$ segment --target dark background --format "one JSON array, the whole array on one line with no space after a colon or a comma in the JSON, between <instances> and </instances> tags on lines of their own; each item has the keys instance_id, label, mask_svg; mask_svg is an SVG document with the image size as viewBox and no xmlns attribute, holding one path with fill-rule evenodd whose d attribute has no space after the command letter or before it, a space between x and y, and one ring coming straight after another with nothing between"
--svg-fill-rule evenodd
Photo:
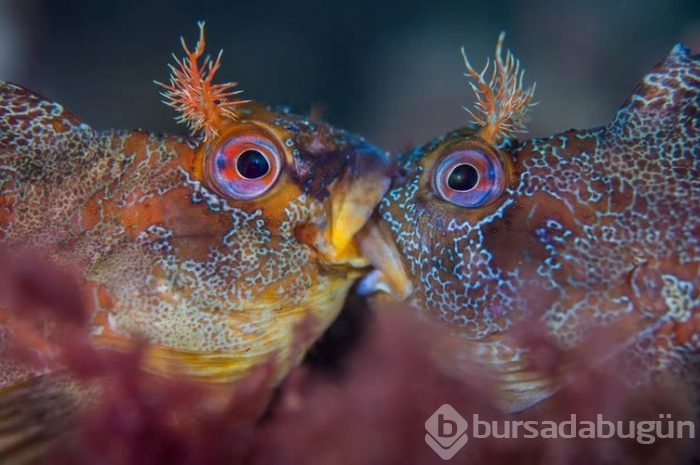
<instances>
[{"instance_id":1,"label":"dark background","mask_svg":"<svg viewBox=\"0 0 700 465\"><path fill-rule=\"evenodd\" d=\"M20 83L64 104L96 128L141 127L155 131L182 131L172 120L174 114L159 102L158 90L152 80L166 80L171 51L180 54L178 38L183 34L191 44L196 40L196 20L206 19L210 51L225 50L219 81L238 80L247 97L269 103L290 104L296 112L307 113L313 104L322 106L329 121L363 134L386 149L397 150L424 141L468 121L462 106L471 104L472 96L464 77L459 48L464 44L474 65L479 67L493 50L500 29L509 32L506 41L526 68L526 81L537 82L536 100L540 102L532 113L531 134L542 135L574 127L590 127L604 123L649 68L662 58L678 40L700 52L700 0L595 0L580 4L551 0L530 1L506 0L427 2L383 2L375 0L324 1L221 1L149 0L145 1L49 0L0 0L0 79Z\"/></svg>"}]
</instances>

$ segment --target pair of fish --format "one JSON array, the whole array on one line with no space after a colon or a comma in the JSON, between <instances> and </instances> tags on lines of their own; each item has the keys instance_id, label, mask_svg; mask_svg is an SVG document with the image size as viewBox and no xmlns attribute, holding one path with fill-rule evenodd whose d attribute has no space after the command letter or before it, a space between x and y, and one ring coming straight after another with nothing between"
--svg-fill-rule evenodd
<instances>
[{"instance_id":1,"label":"pair of fish","mask_svg":"<svg viewBox=\"0 0 700 465\"><path fill-rule=\"evenodd\" d=\"M700 60L679 46L644 79L608 126L517 142L534 89L523 87L523 74L511 52L503 53L501 36L490 78L464 61L478 98L473 124L392 159L360 137L319 122L239 99L233 84L213 84L221 56L205 59L203 25L198 44L172 67L171 83L163 85L166 99L192 131L192 137L156 136L140 131L95 131L59 105L13 84L0 84L0 244L7 248L32 250L78 270L92 318L93 345L123 349L145 340L144 369L163 375L177 374L202 383L223 384L238 380L263 361L274 360L275 380L281 379L336 316L354 280L362 277L361 292L384 292L445 323L459 338L461 351L493 367L501 383L504 409L522 410L554 393L566 372L547 377L533 369L530 352L509 336L522 321L534 321L563 348L577 348L595 329L622 324L626 330L615 347L660 370L686 370L695 362L700 341L699 217L700 211ZM44 371L0 361L0 389L8 394L55 367L47 353ZM12 345L17 317L0 308L4 321L0 349Z\"/></svg>"}]
</instances>

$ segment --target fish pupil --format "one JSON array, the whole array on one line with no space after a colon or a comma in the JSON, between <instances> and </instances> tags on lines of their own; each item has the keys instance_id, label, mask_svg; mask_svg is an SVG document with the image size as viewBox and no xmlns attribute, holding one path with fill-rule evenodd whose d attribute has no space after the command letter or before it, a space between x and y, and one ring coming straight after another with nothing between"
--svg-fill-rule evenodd
<instances>
[{"instance_id":1,"label":"fish pupil","mask_svg":"<svg viewBox=\"0 0 700 465\"><path fill-rule=\"evenodd\" d=\"M270 169L269 163L266 157L260 152L256 150L247 150L238 157L236 164L236 167L241 176L248 179L257 179L266 175Z\"/></svg>"},{"instance_id":2,"label":"fish pupil","mask_svg":"<svg viewBox=\"0 0 700 465\"><path fill-rule=\"evenodd\" d=\"M460 164L451 171L448 178L447 183L450 188L457 191L468 191L474 188L477 184L479 180L479 174L475 167L470 164Z\"/></svg>"}]
</instances>

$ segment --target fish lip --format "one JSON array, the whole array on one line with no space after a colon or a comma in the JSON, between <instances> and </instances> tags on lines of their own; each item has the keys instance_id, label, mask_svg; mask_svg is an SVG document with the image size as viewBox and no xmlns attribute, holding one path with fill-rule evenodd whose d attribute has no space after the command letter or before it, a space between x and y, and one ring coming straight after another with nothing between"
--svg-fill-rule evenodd
<instances>
[{"instance_id":1,"label":"fish lip","mask_svg":"<svg viewBox=\"0 0 700 465\"><path fill-rule=\"evenodd\" d=\"M339 266L348 266L352 268L363 269L370 266L370 261L362 254L357 237L373 216L379 203L390 187L391 181L390 170L391 166L388 155L379 151L367 143L362 142L349 149L348 164L343 171L328 188L330 194L326 202L327 215L321 224L305 224L297 234L300 240L313 248L317 253L324 264L332 267Z\"/></svg>"},{"instance_id":2,"label":"fish lip","mask_svg":"<svg viewBox=\"0 0 700 465\"><path fill-rule=\"evenodd\" d=\"M394 300L405 300L414 293L414 286L406 269L403 256L399 251L386 223L376 214L358 234L357 241L363 255L375 269L362 278L358 284L357 291L361 295L368 295L377 292L383 292L387 294Z\"/></svg>"}]
</instances>

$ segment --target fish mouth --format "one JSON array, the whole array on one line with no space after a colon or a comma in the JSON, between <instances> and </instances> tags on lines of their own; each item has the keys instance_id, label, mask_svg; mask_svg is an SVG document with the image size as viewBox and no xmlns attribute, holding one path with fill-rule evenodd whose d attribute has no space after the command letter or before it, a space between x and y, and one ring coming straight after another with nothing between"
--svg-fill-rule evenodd
<instances>
[{"instance_id":1,"label":"fish mouth","mask_svg":"<svg viewBox=\"0 0 700 465\"><path fill-rule=\"evenodd\" d=\"M406 269L403 258L397 247L387 224L375 213L366 226L357 234L357 243L363 255L374 269L360 280L356 291L361 295L368 295L377 292L383 292L389 295L393 300L405 300L415 291Z\"/></svg>"},{"instance_id":2,"label":"fish mouth","mask_svg":"<svg viewBox=\"0 0 700 465\"><path fill-rule=\"evenodd\" d=\"M389 294L393 299L403 300L412 293L413 287L405 268L402 257L397 248L387 225L382 221L377 212L377 207L391 185L391 166L388 156L367 144L359 144L354 150L344 171L329 187L328 211L323 224L305 225L296 232L301 241L312 247L326 266L356 269L365 273L369 267L375 268L361 280L359 292L365 295L380 291Z\"/></svg>"},{"instance_id":3,"label":"fish mouth","mask_svg":"<svg viewBox=\"0 0 700 465\"><path fill-rule=\"evenodd\" d=\"M300 240L313 248L324 265L335 267L347 267L359 269L367 268L371 263L364 255L357 238L359 234L368 224L378 205L391 183L389 159L387 155L378 151L366 143L353 147L351 155L347 160L348 164L334 182L328 187L329 195L326 201L326 214L321 224L305 224L296 233Z\"/></svg>"}]
</instances>

